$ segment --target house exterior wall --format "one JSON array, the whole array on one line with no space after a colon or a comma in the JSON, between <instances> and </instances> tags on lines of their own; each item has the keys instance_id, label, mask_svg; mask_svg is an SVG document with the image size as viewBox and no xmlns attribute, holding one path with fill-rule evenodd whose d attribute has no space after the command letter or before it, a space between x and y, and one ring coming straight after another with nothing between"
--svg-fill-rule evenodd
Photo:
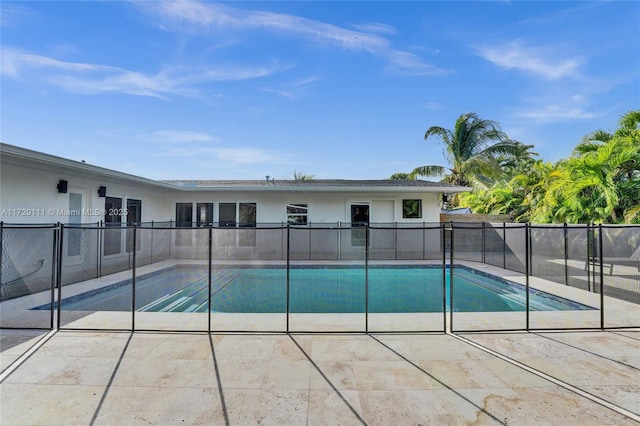
<instances>
[{"instance_id":1,"label":"house exterior wall","mask_svg":"<svg viewBox=\"0 0 640 426\"><path fill-rule=\"evenodd\" d=\"M105 198L99 197L98 188L104 185L107 189L106 196L122 198L125 208L127 199L143 199L142 208L143 221L151 221L170 220L174 214L171 192L161 191L150 186L144 186L133 182L99 176L82 175L74 171L62 169L41 167L36 164L16 164L4 162L0 168L0 220L9 223L23 224L34 223L96 223L104 220ZM79 214L70 210L70 194L81 194L82 204ZM57 187L59 180L66 180L68 184L67 193L59 193Z\"/></svg>"},{"instance_id":2,"label":"house exterior wall","mask_svg":"<svg viewBox=\"0 0 640 426\"><path fill-rule=\"evenodd\" d=\"M207 215L206 222L220 223L220 203L233 203L236 207L236 222L240 222L240 203L256 203L255 221L259 224L279 224L287 222L287 204L306 204L307 208L306 223L315 224L352 223L352 205L362 206L357 221L367 221L372 224L417 224L439 222L440 205L438 193L448 188L410 185L399 183L368 181L318 181L289 183L285 181L271 183L244 181L218 183L211 181L212 187L185 186L152 180L42 153L0 143L0 221L9 224L50 224L58 222L68 224L96 224L106 220L127 223L127 201L141 200L141 215L132 220L138 223L177 221L177 203L188 203L192 205L192 218L183 218L183 223L198 222L198 203L213 205L212 217ZM403 200L420 200L421 214L407 218L403 217ZM116 219L105 210L121 200L122 214ZM66 192L56 188L61 180L67 183ZM106 187L106 194L98 194L99 187ZM363 214L368 207L369 215ZM415 204L410 210L415 213ZM457 192L460 188L451 188Z\"/></svg>"},{"instance_id":3,"label":"house exterior wall","mask_svg":"<svg viewBox=\"0 0 640 426\"><path fill-rule=\"evenodd\" d=\"M262 192L258 191L244 192L224 192L212 190L166 194L165 202L170 203L173 198L172 213L165 220L176 220L175 213L175 203L193 203L193 219L195 223L195 207L197 203L213 203L213 222L219 222L219 203L244 203L248 202L257 204L257 223L287 223L287 203L308 204L308 222L315 224L345 222L351 222L350 204L368 204L370 208L370 223L410 223L439 222L440 204L437 193L425 193L395 192L391 194L380 193L354 192L350 193L286 192ZM422 203L422 218L412 219L403 219L402 204L404 199L419 199ZM387 211L390 205L394 207L391 215Z\"/></svg>"}]
</instances>

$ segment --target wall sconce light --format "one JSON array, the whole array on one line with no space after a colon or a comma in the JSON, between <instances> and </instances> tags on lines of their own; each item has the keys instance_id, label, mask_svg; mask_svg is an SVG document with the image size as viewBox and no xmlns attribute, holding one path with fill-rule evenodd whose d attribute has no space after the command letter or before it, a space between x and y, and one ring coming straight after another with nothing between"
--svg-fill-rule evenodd
<instances>
[{"instance_id":1,"label":"wall sconce light","mask_svg":"<svg viewBox=\"0 0 640 426\"><path fill-rule=\"evenodd\" d=\"M68 181L66 180L59 180L57 187L59 193L67 193L68 185Z\"/></svg>"},{"instance_id":2,"label":"wall sconce light","mask_svg":"<svg viewBox=\"0 0 640 426\"><path fill-rule=\"evenodd\" d=\"M449 201L448 196L448 194L443 193L442 195L442 199L443 203L447 203Z\"/></svg>"},{"instance_id":3,"label":"wall sconce light","mask_svg":"<svg viewBox=\"0 0 640 426\"><path fill-rule=\"evenodd\" d=\"M100 186L98 189L98 196L102 198L102 197L106 197L106 187L104 186Z\"/></svg>"}]
</instances>

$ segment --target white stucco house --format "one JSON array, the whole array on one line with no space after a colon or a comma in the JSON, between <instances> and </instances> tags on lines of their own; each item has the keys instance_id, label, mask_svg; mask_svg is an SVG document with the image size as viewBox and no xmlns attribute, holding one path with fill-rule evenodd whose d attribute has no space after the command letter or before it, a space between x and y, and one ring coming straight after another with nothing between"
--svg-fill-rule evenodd
<instances>
[{"instance_id":1,"label":"white stucco house","mask_svg":"<svg viewBox=\"0 0 640 426\"><path fill-rule=\"evenodd\" d=\"M464 192L470 188L418 180L340 180L336 179L288 180L269 179L261 180L242 180L158 181L116 171L7 144L0 143L0 220L6 223L87 223L126 224L173 221L177 227L200 226L250 227L259 224L277 224L288 223L297 225L338 223L381 224L438 222L441 207L440 194Z\"/></svg>"}]
</instances>

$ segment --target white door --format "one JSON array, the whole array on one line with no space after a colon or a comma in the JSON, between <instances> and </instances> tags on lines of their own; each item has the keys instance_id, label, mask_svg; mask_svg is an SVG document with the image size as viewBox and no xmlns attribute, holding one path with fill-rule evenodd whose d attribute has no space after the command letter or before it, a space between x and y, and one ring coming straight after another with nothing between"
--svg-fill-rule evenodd
<instances>
[{"instance_id":1,"label":"white door","mask_svg":"<svg viewBox=\"0 0 640 426\"><path fill-rule=\"evenodd\" d=\"M394 209L394 200L373 200L371 206L371 224L389 224L395 222Z\"/></svg>"}]
</instances>

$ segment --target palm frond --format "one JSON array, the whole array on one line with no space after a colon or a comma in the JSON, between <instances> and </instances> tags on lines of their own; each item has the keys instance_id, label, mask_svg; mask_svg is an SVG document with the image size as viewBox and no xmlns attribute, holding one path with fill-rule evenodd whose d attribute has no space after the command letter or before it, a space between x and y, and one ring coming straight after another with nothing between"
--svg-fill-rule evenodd
<instances>
[{"instance_id":1,"label":"palm frond","mask_svg":"<svg viewBox=\"0 0 640 426\"><path fill-rule=\"evenodd\" d=\"M414 169L409 175L411 180L416 176L434 177L446 175L445 174L448 169L442 166L434 165L424 165L426 166L421 166Z\"/></svg>"}]
</instances>

